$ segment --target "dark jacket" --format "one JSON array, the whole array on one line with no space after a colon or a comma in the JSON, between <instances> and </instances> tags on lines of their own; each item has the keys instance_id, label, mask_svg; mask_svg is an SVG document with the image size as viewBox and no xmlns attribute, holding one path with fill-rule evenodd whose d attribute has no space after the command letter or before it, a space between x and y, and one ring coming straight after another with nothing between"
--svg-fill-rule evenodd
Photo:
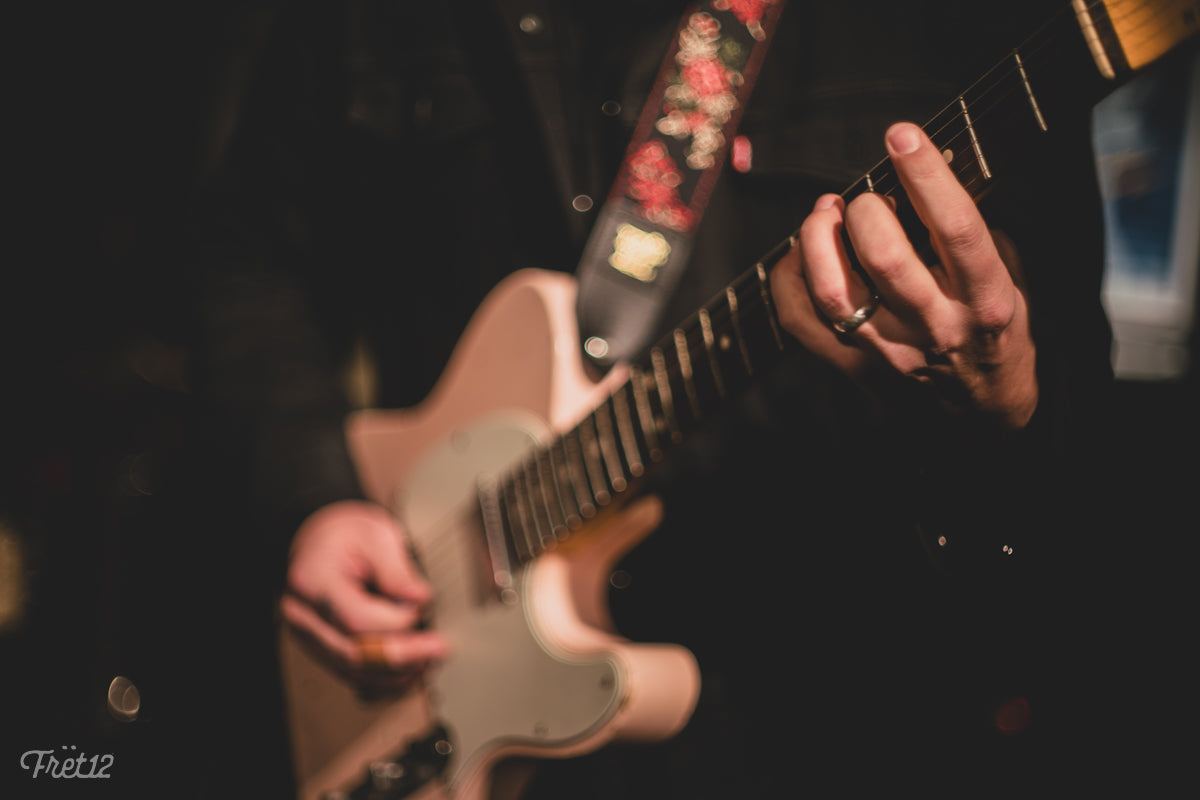
<instances>
[{"instance_id":1,"label":"dark jacket","mask_svg":"<svg viewBox=\"0 0 1200 800\"><path fill-rule=\"evenodd\" d=\"M1030 276L1044 401L1029 431L1012 441L942 423L894 420L870 407L847 382L800 354L768 377L650 479L667 500L667 524L622 565L634 581L611 600L620 629L635 639L679 640L698 653L706 684L697 718L679 739L648 750L610 753L550 768L543 788L593 786L597 796L722 796L780 791L831 776L872 786L883 776L857 773L861 759L919 772L933 782L993 777L967 767L1011 757L1015 772L1040 765L1041 747L1062 733L1038 728L1007 740L997 732L996 714L1039 696L1060 711L1069 697L1062 681L1077 609L1044 603L1065 584L1086 593L1076 574L1058 570L1076 545L1080 458L1108 372L1108 332L1099 306L1100 236L1086 113L1058 125L1023 174L1005 175L984 206L990 222L1014 236ZM411 406L430 389L472 311L501 277L522 266L573 271L595 214L572 209L575 195L604 199L681 9L677 2L615 2L595 4L350 3L340 18L322 3L294 3L272 16L241 92L229 96L227 138L196 216L197 379L210 402L225 495L242 508L270 564L305 513L359 490L339 433L349 403L337 380L337 367L356 342L367 342L379 365L379 406ZM819 192L843 190L879 159L887 123L927 120L1038 25L1046 3L1018 3L998 15L959 3L791 2L740 129L753 145L753 168L722 176L682 284L663 317L667 327L700 305L797 226ZM539 22L527 33L516 22L531 13Z\"/></svg>"}]
</instances>

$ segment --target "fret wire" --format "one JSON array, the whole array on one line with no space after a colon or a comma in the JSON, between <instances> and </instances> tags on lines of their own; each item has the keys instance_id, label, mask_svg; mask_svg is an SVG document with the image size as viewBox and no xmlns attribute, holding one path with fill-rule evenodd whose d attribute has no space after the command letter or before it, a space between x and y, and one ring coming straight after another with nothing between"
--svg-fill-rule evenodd
<instances>
[{"instance_id":1,"label":"fret wire","mask_svg":"<svg viewBox=\"0 0 1200 800\"><path fill-rule=\"evenodd\" d=\"M635 406L646 443L649 457L652 461L658 461L662 458L663 452L659 443L657 433L658 427L652 411L646 385L647 375L635 367L631 371L631 386L634 392Z\"/></svg>"},{"instance_id":2,"label":"fret wire","mask_svg":"<svg viewBox=\"0 0 1200 800\"><path fill-rule=\"evenodd\" d=\"M736 292L732 285L726 287L725 293L731 321L744 367L748 376L753 376L753 368L742 330L741 323L738 313L738 300Z\"/></svg>"},{"instance_id":3,"label":"fret wire","mask_svg":"<svg viewBox=\"0 0 1200 800\"><path fill-rule=\"evenodd\" d=\"M493 581L498 588L509 588L512 584L512 560L513 551L510 538L505 528L501 506L500 485L493 476L482 476L477 483L477 497L484 538L492 570Z\"/></svg>"},{"instance_id":4,"label":"fret wire","mask_svg":"<svg viewBox=\"0 0 1200 800\"><path fill-rule=\"evenodd\" d=\"M510 479L500 483L497 493L500 503L502 515L507 521L505 528L506 539L518 563L523 563L531 557L522 543L524 536L520 529L519 520L514 518L514 505L512 501L512 481Z\"/></svg>"},{"instance_id":5,"label":"fret wire","mask_svg":"<svg viewBox=\"0 0 1200 800\"><path fill-rule=\"evenodd\" d=\"M845 199L849 199L863 194L865 190L861 190L857 187L865 181L865 176L858 179L845 188L839 195ZM875 193L874 184L872 183L869 188L869 193ZM877 168L883 164L880 162L871 169Z\"/></svg>"},{"instance_id":6,"label":"fret wire","mask_svg":"<svg viewBox=\"0 0 1200 800\"><path fill-rule=\"evenodd\" d=\"M959 129L948 139L939 143L939 139L951 125L961 121L961 111L955 111L948 107L935 116L925 127L926 134L939 150L944 150L958 138L965 132ZM873 168L872 172L882 167L884 171L873 179L874 188L876 192L888 196L899 187L899 182L890 158L884 158ZM949 119L934 130L929 130L940 118L949 114Z\"/></svg>"},{"instance_id":7,"label":"fret wire","mask_svg":"<svg viewBox=\"0 0 1200 800\"><path fill-rule=\"evenodd\" d=\"M1116 74L1111 61L1111 55L1103 43L1101 34L1096 27L1091 15L1092 8L1080 5L1078 0L1074 0L1072 6L1075 10L1089 49L1101 74L1108 78L1115 78Z\"/></svg>"},{"instance_id":8,"label":"fret wire","mask_svg":"<svg viewBox=\"0 0 1200 800\"><path fill-rule=\"evenodd\" d=\"M974 112L973 118L978 125L997 108L1007 101L1021 98L1025 101L1022 105L1031 107L1035 111L1034 120L1038 129L1043 132L1048 130L1040 105L1034 97L1026 68L1027 61L1016 52L1014 61L1018 66L1005 76L1007 80L1006 88L1002 91L991 92L987 96L976 99L971 105Z\"/></svg>"},{"instance_id":9,"label":"fret wire","mask_svg":"<svg viewBox=\"0 0 1200 800\"><path fill-rule=\"evenodd\" d=\"M535 543L531 535L531 520L524 493L520 486L521 480L521 473L514 474L511 483L511 493L513 506L519 519L518 528L525 546L528 560L536 557L540 552L540 543ZM532 532L536 535L536 531Z\"/></svg>"},{"instance_id":10,"label":"fret wire","mask_svg":"<svg viewBox=\"0 0 1200 800\"><path fill-rule=\"evenodd\" d=\"M530 462L527 458L522 465L522 473L530 506L530 515L534 523L534 529L538 539L538 546L542 552L554 540L550 528L549 510L545 503L544 495L540 490L540 486L534 487L533 476L530 469ZM541 519L544 513L546 520Z\"/></svg>"},{"instance_id":11,"label":"fret wire","mask_svg":"<svg viewBox=\"0 0 1200 800\"><path fill-rule=\"evenodd\" d=\"M592 416L595 421L602 460L607 467L609 484L617 494L627 489L627 481L617 448L613 429L612 418L609 412L610 405L607 400L593 412Z\"/></svg>"},{"instance_id":12,"label":"fret wire","mask_svg":"<svg viewBox=\"0 0 1200 800\"><path fill-rule=\"evenodd\" d=\"M560 526L556 524L553 510L554 504L545 483L543 474L541 470L537 450L526 464L531 476L530 489L534 494L535 506L540 513L541 526L539 530L542 536L544 549L548 549L556 544L558 536L557 530Z\"/></svg>"},{"instance_id":13,"label":"fret wire","mask_svg":"<svg viewBox=\"0 0 1200 800\"><path fill-rule=\"evenodd\" d=\"M713 373L713 386L718 397L724 397L730 388L719 355L733 351L733 339L737 339L737 352L748 377L753 375L752 346L758 347L745 323L760 322L756 314L763 314L763 346L769 338L776 353L784 348L782 334L773 313L766 263L773 264L789 250L796 239L791 237L778 245L752 269L739 276L708 304L690 317L649 352L656 392L663 414L663 420L675 442L683 437L676 410L671 382L676 375L687 391L694 393L693 415L699 422L703 405L694 369L695 358L708 357ZM649 406L648 377L634 369L631 385L648 446L653 450L656 443L652 432L658 430L660 421L647 411ZM669 349L677 354L676 364L665 357ZM695 330L695 352L688 334ZM728 321L729 334L722 329L722 323Z\"/></svg>"},{"instance_id":14,"label":"fret wire","mask_svg":"<svg viewBox=\"0 0 1200 800\"><path fill-rule=\"evenodd\" d=\"M1011 60L1007 57L995 65L964 92L965 97L977 91L978 97L968 102L968 108L973 108L992 92L1004 84L1006 79L1016 75L1019 84L1019 76L1015 67L1007 67ZM1044 28L1028 38L1019 46L1026 54L1024 64L1031 68L1036 59L1046 52L1053 40L1047 33L1053 23L1062 23L1064 15L1060 12L1059 16ZM948 126L959 120L960 111L956 110L957 100L938 112L924 127L926 134L936 143ZM873 177L872 182L877 192L888 194L895 189L881 191L880 184L886 179L896 180L893 172L887 171ZM964 134L966 130L958 130L949 139L939 145L939 149L944 149ZM891 166L890 158L884 158L867 173L871 174L882 168L886 169ZM933 127L944 115L950 118L938 127ZM983 114L975 113L976 120L981 118ZM863 179L849 187L853 189ZM1067 19L1068 25L1074 25L1073 21ZM1005 90L1005 97L1012 92ZM988 108L995 107L995 101ZM851 193L848 189L843 195ZM990 78L992 82L984 84Z\"/></svg>"},{"instance_id":15,"label":"fret wire","mask_svg":"<svg viewBox=\"0 0 1200 800\"><path fill-rule=\"evenodd\" d=\"M563 509L565 525L569 531L575 530L582 524L582 511L581 506L582 500L571 476L570 469L565 456L565 437L560 437L546 449L547 456Z\"/></svg>"},{"instance_id":16,"label":"fret wire","mask_svg":"<svg viewBox=\"0 0 1200 800\"><path fill-rule=\"evenodd\" d=\"M872 179L869 189L873 192L889 196L899 185L898 176L894 171L894 167L890 158L886 156L870 170L869 174L881 169L883 170ZM943 110L922 128L926 134L939 150L943 150L963 132L955 132L947 141L939 143L938 138L953 124L959 120L960 112L952 113L950 119L935 129L931 130L931 126L940 118L949 112ZM851 191L864 179L860 179L845 192L843 196L851 195Z\"/></svg>"},{"instance_id":17,"label":"fret wire","mask_svg":"<svg viewBox=\"0 0 1200 800\"><path fill-rule=\"evenodd\" d=\"M959 148L952 146L966 134L972 152L981 169L986 167L986 161L982 159L982 153L978 150L974 135L971 129L964 126L962 130L955 131L948 140L938 142L935 138L934 143L941 151L950 150L956 159ZM891 196L901 188L895 172L887 172L876 180L876 190L885 196ZM976 116L976 121L982 121L1000 103L1012 97L1013 91L995 98L995 102L981 110ZM939 133L943 133L950 127L948 123L940 128ZM887 187L880 191L880 184L887 182ZM991 178L990 171L984 173L984 177ZM890 159L886 159L884 163L891 165Z\"/></svg>"},{"instance_id":18,"label":"fret wire","mask_svg":"<svg viewBox=\"0 0 1200 800\"><path fill-rule=\"evenodd\" d=\"M662 348L656 345L650 352L655 384L656 388L664 414L664 418L670 433L670 439L677 444L683 437L676 418L671 387Z\"/></svg>"},{"instance_id":19,"label":"fret wire","mask_svg":"<svg viewBox=\"0 0 1200 800\"><path fill-rule=\"evenodd\" d=\"M710 317L705 309L703 314L699 310L688 317L686 326L681 329L683 333L682 344L685 348L693 370L693 384L699 408L707 414L722 404L726 396L724 386L713 373L713 349L715 345L712 334Z\"/></svg>"},{"instance_id":20,"label":"fret wire","mask_svg":"<svg viewBox=\"0 0 1200 800\"><path fill-rule=\"evenodd\" d=\"M1162 37L1166 31L1171 31L1166 35L1171 36L1179 22L1173 14L1153 13L1148 15L1144 12L1147 5L1154 6L1159 4L1136 2L1130 3L1117 0L1110 4L1095 0L1084 5L1084 11L1089 15L1098 10L1108 18L1107 34L1100 33L1094 25L1083 33L1086 39L1088 31L1096 36L1104 58L1117 60L1124 63L1124 53L1137 50L1145 43ZM1133 17L1139 21L1132 28L1127 22Z\"/></svg>"},{"instance_id":21,"label":"fret wire","mask_svg":"<svg viewBox=\"0 0 1200 800\"><path fill-rule=\"evenodd\" d=\"M959 102L970 140L971 147L978 161L984 177L990 179L992 176L974 128L968 108L964 98L960 95Z\"/></svg>"},{"instance_id":22,"label":"fret wire","mask_svg":"<svg viewBox=\"0 0 1200 800\"><path fill-rule=\"evenodd\" d=\"M1070 8L1064 4L1050 21L1023 41L1017 46L1029 56L1038 53L1056 42L1054 26L1066 23L1068 27L1076 26ZM963 95L969 95L977 91L982 84L986 87L978 93L981 98L992 88L1001 84L1013 71L1007 56L996 63L964 91ZM1003 73L999 78L993 75L999 71Z\"/></svg>"},{"instance_id":23,"label":"fret wire","mask_svg":"<svg viewBox=\"0 0 1200 800\"><path fill-rule=\"evenodd\" d=\"M720 398L724 399L726 395L725 385L715 351L715 340L713 332L711 319L707 308L701 308L699 312L699 318L706 354L713 380Z\"/></svg>"},{"instance_id":24,"label":"fret wire","mask_svg":"<svg viewBox=\"0 0 1200 800\"><path fill-rule=\"evenodd\" d=\"M685 391L694 420L699 421L702 416L699 400L694 383L690 355L688 351L686 334L682 328L675 328L673 332L674 345L681 376Z\"/></svg>"},{"instance_id":25,"label":"fret wire","mask_svg":"<svg viewBox=\"0 0 1200 800\"><path fill-rule=\"evenodd\" d=\"M998 98L995 104L985 109L978 115L978 119L981 123L987 120L991 112L1001 103L1011 99L1016 99L1015 93L1011 93L1001 98ZM966 164L962 170L956 171L956 175L973 196L978 196L982 192L972 192L968 186L968 182L963 180L963 175L967 173L971 168L971 164ZM983 174L982 177L989 180L993 177L990 171Z\"/></svg>"},{"instance_id":26,"label":"fret wire","mask_svg":"<svg viewBox=\"0 0 1200 800\"><path fill-rule=\"evenodd\" d=\"M560 540L567 534L567 513L559 486L554 471L548 465L550 461L550 449L539 447L536 452L534 458L540 485L547 506L552 538Z\"/></svg>"},{"instance_id":27,"label":"fret wire","mask_svg":"<svg viewBox=\"0 0 1200 800\"><path fill-rule=\"evenodd\" d=\"M1015 61L1028 102L1039 128L1044 132L1049 129L1042 113L1023 63L1019 50L1014 49L1012 54Z\"/></svg>"},{"instance_id":28,"label":"fret wire","mask_svg":"<svg viewBox=\"0 0 1200 800\"><path fill-rule=\"evenodd\" d=\"M981 124L1002 104L1011 100L1018 103L1018 93L1015 89L1001 94L993 94L991 103L985 107L980 107L975 119ZM969 181L961 179L969 170L971 165L967 165L963 169L956 172L964 186L974 197L983 192L974 191L973 186L977 181L973 179ZM1044 121L1036 127L1040 131L1045 132ZM1013 73L1018 75L1018 83L1020 77L1019 73ZM990 175L985 175L984 178L990 178Z\"/></svg>"},{"instance_id":29,"label":"fret wire","mask_svg":"<svg viewBox=\"0 0 1200 800\"><path fill-rule=\"evenodd\" d=\"M730 309L729 300L729 290L732 286L728 286L716 295L707 307L710 319L716 334L717 353L734 356L740 366L744 370L740 351L736 344L735 318ZM727 385L732 377L728 369L724 369L722 373Z\"/></svg>"},{"instance_id":30,"label":"fret wire","mask_svg":"<svg viewBox=\"0 0 1200 800\"><path fill-rule=\"evenodd\" d=\"M581 455L592 489L592 493L598 506L607 505L611 498L600 462L600 454L592 415L588 415L576 428L579 433Z\"/></svg>"},{"instance_id":31,"label":"fret wire","mask_svg":"<svg viewBox=\"0 0 1200 800\"><path fill-rule=\"evenodd\" d=\"M1016 74L1018 83L1024 88L1025 84L1021 79L1022 73L1027 77L1028 73L1024 69L1025 65L1031 65L1044 54L1048 53L1047 49L1056 40L1051 34L1054 25L1063 24L1070 28L1077 24L1068 17L1069 9L1061 9L1057 17L1022 43L1019 48L1026 55L1019 67L1006 68L1007 58L998 63L964 93L969 93L991 77L991 81L975 100L971 101L968 105L976 109L980 103L999 87L1003 86L1008 78ZM993 108L1013 92L1006 90L998 99L993 94L989 108ZM975 113L976 121L982 119L983 113ZM999 72L999 77L993 74Z\"/></svg>"},{"instance_id":32,"label":"fret wire","mask_svg":"<svg viewBox=\"0 0 1200 800\"><path fill-rule=\"evenodd\" d=\"M629 386L628 382L618 388L612 397L613 410L619 434L631 477L640 477L644 471L640 450L638 445L626 391Z\"/></svg>"},{"instance_id":33,"label":"fret wire","mask_svg":"<svg viewBox=\"0 0 1200 800\"><path fill-rule=\"evenodd\" d=\"M508 520L509 540L511 544L519 562L527 561L531 556L529 552L515 500L514 479L510 474L501 484L501 495L503 502L504 513Z\"/></svg>"},{"instance_id":34,"label":"fret wire","mask_svg":"<svg viewBox=\"0 0 1200 800\"><path fill-rule=\"evenodd\" d=\"M597 501L591 490L587 476L587 472L582 453L583 448L578 429L578 427L562 437L561 441L564 455L577 501L581 516L585 519L589 519L596 514Z\"/></svg>"}]
</instances>

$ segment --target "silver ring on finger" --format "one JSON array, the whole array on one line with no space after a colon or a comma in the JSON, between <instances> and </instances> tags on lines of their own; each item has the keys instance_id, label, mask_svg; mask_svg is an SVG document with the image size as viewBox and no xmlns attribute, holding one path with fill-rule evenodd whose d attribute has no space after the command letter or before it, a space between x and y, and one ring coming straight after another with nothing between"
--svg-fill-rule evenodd
<instances>
[{"instance_id":1,"label":"silver ring on finger","mask_svg":"<svg viewBox=\"0 0 1200 800\"><path fill-rule=\"evenodd\" d=\"M867 303L857 309L849 316L841 320L832 323L833 330L841 334L849 334L856 330L867 321L868 321L878 308L881 302L879 294L872 294Z\"/></svg>"}]
</instances>

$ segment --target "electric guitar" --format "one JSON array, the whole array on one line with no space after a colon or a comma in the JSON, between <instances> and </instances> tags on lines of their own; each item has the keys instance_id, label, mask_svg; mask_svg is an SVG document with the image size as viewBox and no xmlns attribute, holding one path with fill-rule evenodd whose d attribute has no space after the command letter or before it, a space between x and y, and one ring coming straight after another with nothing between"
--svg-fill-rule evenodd
<instances>
[{"instance_id":1,"label":"electric guitar","mask_svg":"<svg viewBox=\"0 0 1200 800\"><path fill-rule=\"evenodd\" d=\"M616 561L657 526L660 511L654 499L635 495L638 478L733 395L784 357L791 346L775 320L767 273L792 244L789 237L635 363L614 368L597 381L584 365L575 321L575 281L565 274L522 271L505 280L481 305L431 396L411 411L361 411L348 421L347 436L369 498L395 510L437 595L436 624L452 642L452 656L431 671L425 688L398 699L367 701L312 659L286 631L282 640L285 683L301 797L403 797L415 793L470 800L495 793L494 768L509 757L563 758L589 752L613 740L660 740L674 735L689 719L700 689L699 671L691 653L675 645L629 643L612 630L605 602L606 579ZM968 191L978 199L1055 121L1058 108L1086 108L1126 78L1200 32L1200 0L1075 0L1061 15L1020 45L924 126ZM886 158L845 191L847 199L867 191L894 195L903 218L906 203Z\"/></svg>"}]
</instances>

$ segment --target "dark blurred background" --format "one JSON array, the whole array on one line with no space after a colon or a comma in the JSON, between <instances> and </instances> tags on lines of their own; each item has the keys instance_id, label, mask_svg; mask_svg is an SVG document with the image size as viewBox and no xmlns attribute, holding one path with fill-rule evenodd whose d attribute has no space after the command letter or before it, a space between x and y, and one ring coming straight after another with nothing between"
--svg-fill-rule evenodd
<instances>
[{"instance_id":1,"label":"dark blurred background","mask_svg":"<svg viewBox=\"0 0 1200 800\"><path fill-rule=\"evenodd\" d=\"M270 610L267 587L247 604L227 590L235 554L207 545L220 537L207 499L189 491L190 414L178 239L189 194L221 149L244 60L269 16L269 3L201 3L60 4L12 22L7 164L9 246L0 287L0 456L0 677L6 696L0 708L0 782L12 776L24 751L75 746L90 754L116 753L112 796L138 794L149 785L172 797L189 797L187 773L199 769L270 776L282 739L279 699L272 691L269 642L259 635ZM1197 530L1197 338L1192 321L1197 253L1170 253L1193 275L1167 292L1177 301L1157 317L1116 288L1110 302L1124 350L1108 438L1118 496L1109 498L1125 571L1111 579L1147 597L1134 628L1142 638L1113 645L1136 660L1143 651L1159 681L1113 687L1113 704L1145 704L1147 724L1195 723L1190 698L1179 693L1195 628L1192 561ZM1105 154L1117 223L1137 225L1136 201L1162 185L1147 177L1164 163L1197 194L1197 176L1150 148L1132 151L1124 144ZM1158 104L1152 130L1182 129L1198 92L1186 68L1130 98L1113 120L1129 119L1143 101ZM106 694L115 676L129 677L141 696L135 720L121 722L107 709ZM1153 236L1175 236L1180 226L1200 227L1200 212L1193 204L1164 230L1161 211L1149 217ZM245 627L208 628L224 603L244 609ZM174 697L188 681L205 700L202 709ZM1195 166L1200 136L1194 111L1186 145ZM167 719L174 708L187 708L195 719ZM193 730L181 751L174 731ZM217 580L196 580L211 565Z\"/></svg>"}]
</instances>

